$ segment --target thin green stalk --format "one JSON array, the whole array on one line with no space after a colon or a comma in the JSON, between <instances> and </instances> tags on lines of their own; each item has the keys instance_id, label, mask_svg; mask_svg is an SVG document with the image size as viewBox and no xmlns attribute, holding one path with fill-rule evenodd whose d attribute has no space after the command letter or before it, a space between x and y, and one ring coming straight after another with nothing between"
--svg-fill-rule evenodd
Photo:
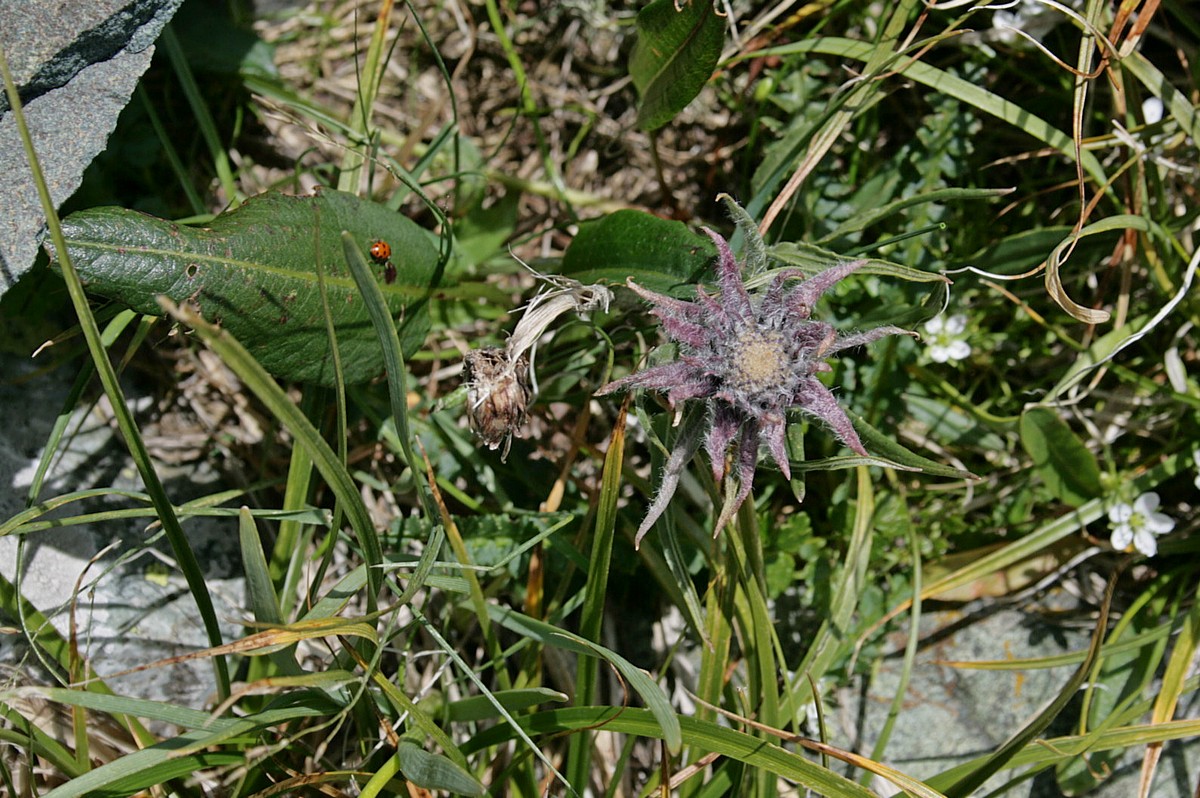
<instances>
[{"instance_id":1,"label":"thin green stalk","mask_svg":"<svg viewBox=\"0 0 1200 798\"><path fill-rule=\"evenodd\" d=\"M352 478L330 447L287 394L238 341L226 331L208 322L188 307L175 307L166 299L163 304L168 313L192 328L238 376L246 386L293 435L297 445L305 447L315 466L346 511L347 517L359 540L367 566L368 612L374 612L381 579L382 552L377 532Z\"/></svg>"},{"instance_id":2,"label":"thin green stalk","mask_svg":"<svg viewBox=\"0 0 1200 798\"><path fill-rule=\"evenodd\" d=\"M849 633L853 616L861 596L871 550L871 533L875 506L873 489L868 467L858 466L857 471L857 491L854 527L843 565L832 598L829 618L822 624L796 672L797 676L788 699L791 709L810 700L808 684L800 681L806 674L818 681L843 651L848 650L854 643Z\"/></svg>"},{"instance_id":3,"label":"thin green stalk","mask_svg":"<svg viewBox=\"0 0 1200 798\"><path fill-rule=\"evenodd\" d=\"M387 32L390 26L391 3L385 3L379 16L376 20L371 40L368 46L364 65L359 77L357 97L347 126L356 146L348 147L341 164L338 185L339 190L353 192L358 188L363 166L369 159L372 146L370 131L370 119L373 106L387 61L383 56Z\"/></svg>"},{"instance_id":4,"label":"thin green stalk","mask_svg":"<svg viewBox=\"0 0 1200 798\"><path fill-rule=\"evenodd\" d=\"M295 599L295 581L299 575L299 569L292 566L298 557L300 539L305 525L299 520L285 520L280 523L270 562L270 571L273 582L283 599L282 611L285 617L289 616ZM282 510L298 510L307 504L313 470L312 461L304 447L294 446L291 453ZM315 391L305 391L301 400L301 412L310 420L317 410L313 406Z\"/></svg>"},{"instance_id":5,"label":"thin green stalk","mask_svg":"<svg viewBox=\"0 0 1200 798\"><path fill-rule=\"evenodd\" d=\"M28 129L17 90L12 80L6 55L0 47L0 67L14 118L22 141L58 258L64 280L90 353L111 406L118 426L156 510L181 571L196 602L210 645L216 647L222 644L221 631L202 571L155 470L125 398L77 273L70 259L65 238ZM229 695L230 681L225 656L213 656L213 663L219 696L222 701Z\"/></svg>"},{"instance_id":6,"label":"thin green stalk","mask_svg":"<svg viewBox=\"0 0 1200 798\"><path fill-rule=\"evenodd\" d=\"M919 539L914 526L906 513L905 517L912 560L912 590L913 600L911 612L909 634L906 644L900 676L893 699L883 726L873 747L870 758L878 762L882 761L896 720L903 706L916 655L920 637L920 624L922 607L921 596L921 584L922 574ZM873 777L870 771L864 771L859 781L866 787Z\"/></svg>"},{"instance_id":7,"label":"thin green stalk","mask_svg":"<svg viewBox=\"0 0 1200 798\"><path fill-rule=\"evenodd\" d=\"M711 644L701 649L701 659L697 684L697 695L709 705L720 706L730 663L733 634L732 620L734 613L735 576L730 573L730 562L728 557L717 557L705 599L705 636ZM702 704L696 709L695 718L714 722L718 716L715 711ZM688 780L681 789L681 796L695 796L703 785L696 780ZM689 761L694 762L708 753L708 749L692 750Z\"/></svg>"},{"instance_id":8,"label":"thin green stalk","mask_svg":"<svg viewBox=\"0 0 1200 798\"><path fill-rule=\"evenodd\" d=\"M345 382L340 349L335 326L329 304L324 264L319 256L320 248L320 206L316 206L313 233L314 252L318 254L316 261L318 285L334 371L334 390L336 414L335 436L338 458L343 468L347 468L348 460L347 412ZM332 560L332 546L326 546L317 574L310 584L315 586L323 582L325 572ZM339 530L344 511L342 502L335 503L332 530Z\"/></svg>"},{"instance_id":9,"label":"thin green stalk","mask_svg":"<svg viewBox=\"0 0 1200 798\"><path fill-rule=\"evenodd\" d=\"M489 21L512 71L521 96L521 113L530 121L545 172L554 188L556 196L562 203L574 222L576 215L573 208L567 197L566 187L558 168L551 157L544 133L538 121L538 108L531 91L529 81L516 48L508 34L496 0L486 0L486 6Z\"/></svg>"},{"instance_id":10,"label":"thin green stalk","mask_svg":"<svg viewBox=\"0 0 1200 798\"><path fill-rule=\"evenodd\" d=\"M574 796L580 795L528 735L512 715L486 687L472 668L460 657L456 651L424 615L413 608L415 618L468 679L474 684L493 706L515 734L554 777L563 784L568 792Z\"/></svg>"},{"instance_id":11,"label":"thin green stalk","mask_svg":"<svg viewBox=\"0 0 1200 798\"><path fill-rule=\"evenodd\" d=\"M170 23L164 27L160 40L180 82L201 134L212 158L216 172L226 198L232 207L240 204L245 198L238 190L231 168L226 148L220 137L214 120L200 91L182 48Z\"/></svg>"},{"instance_id":12,"label":"thin green stalk","mask_svg":"<svg viewBox=\"0 0 1200 798\"><path fill-rule=\"evenodd\" d=\"M68 424L74 415L74 410L95 372L91 362L85 362L67 395L44 447L26 497L26 506L31 508L41 491L45 478L54 459ZM135 315L132 311L125 311L110 320L101 336L102 344L106 351L124 330Z\"/></svg>"},{"instance_id":13,"label":"thin green stalk","mask_svg":"<svg viewBox=\"0 0 1200 798\"><path fill-rule=\"evenodd\" d=\"M742 636L750 679L750 699L755 703L751 708L757 721L777 729L780 725L778 682L779 670L775 657L774 625L767 602L765 571L761 542L753 502L747 501L740 510L735 525L736 534L730 536L728 551L735 557L739 575L738 603L740 620L744 627Z\"/></svg>"},{"instance_id":14,"label":"thin green stalk","mask_svg":"<svg viewBox=\"0 0 1200 798\"><path fill-rule=\"evenodd\" d=\"M205 214L208 210L192 182L172 138L167 132L143 85L139 83L135 91L167 159L168 163L188 201L192 214L197 216Z\"/></svg>"},{"instance_id":15,"label":"thin green stalk","mask_svg":"<svg viewBox=\"0 0 1200 798\"><path fill-rule=\"evenodd\" d=\"M743 698L747 704L740 711L754 716L757 721L771 728L781 728L778 683L781 674L775 656L777 648L771 614L767 604L762 549L752 501L747 501L740 509L731 533L727 537L726 556L730 561L730 572L737 574L734 603L748 680L747 690ZM764 798L775 794L774 779L755 779L753 783L754 794Z\"/></svg>"},{"instance_id":16,"label":"thin green stalk","mask_svg":"<svg viewBox=\"0 0 1200 798\"><path fill-rule=\"evenodd\" d=\"M436 44L430 35L411 0L406 0L405 4L428 46L445 86L445 94L450 106L451 118L448 126L448 130L454 130L451 160L451 173L456 174L461 170L461 139L457 131L459 116L455 88L451 74L440 53ZM454 205L451 210L458 205L461 182L455 179L454 186ZM441 208L435 203L427 203L432 210L441 213ZM442 225L445 226L445 219L440 219Z\"/></svg>"},{"instance_id":17,"label":"thin green stalk","mask_svg":"<svg viewBox=\"0 0 1200 798\"><path fill-rule=\"evenodd\" d=\"M467 567L463 568L462 575L467 582L470 599L484 638L485 646L492 661L500 689L512 689L512 682L506 668L500 644L488 614L488 605L475 570L468 566L474 565L461 534L449 513L442 510L442 518L447 540L459 563ZM430 480L432 483L432 466L430 466Z\"/></svg>"},{"instance_id":18,"label":"thin green stalk","mask_svg":"<svg viewBox=\"0 0 1200 798\"><path fill-rule=\"evenodd\" d=\"M627 395L617 414L603 466L601 487L595 521L585 594L580 624L580 635L589 640L600 643L617 515L617 505L621 484L621 471L624 460L625 425L630 399ZM582 793L587 787L591 770L591 734L585 729L571 737L567 765L567 775L570 783ZM576 706L589 706L595 704L598 688L598 661L592 657L578 657L577 662Z\"/></svg>"}]
</instances>

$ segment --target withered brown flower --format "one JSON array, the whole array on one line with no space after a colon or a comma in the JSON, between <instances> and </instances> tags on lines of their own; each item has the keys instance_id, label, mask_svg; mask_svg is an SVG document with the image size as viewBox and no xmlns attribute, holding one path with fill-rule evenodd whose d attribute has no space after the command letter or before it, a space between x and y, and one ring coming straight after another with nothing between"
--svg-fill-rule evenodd
<instances>
[{"instance_id":1,"label":"withered brown flower","mask_svg":"<svg viewBox=\"0 0 1200 798\"><path fill-rule=\"evenodd\" d=\"M467 387L467 412L470 426L490 449L494 450L503 445L502 460L507 457L513 434L524 424L532 394L529 376L529 360L524 354L512 359L507 349L498 347L485 347L468 352L464 359L464 377Z\"/></svg>"},{"instance_id":2,"label":"withered brown flower","mask_svg":"<svg viewBox=\"0 0 1200 798\"><path fill-rule=\"evenodd\" d=\"M529 303L505 347L485 347L471 351L464 357L464 379L467 389L468 417L471 427L492 451L503 445L502 460L507 458L512 438L525 422L529 405L537 396L537 383L532 366L532 355L538 341L555 319L567 312L582 314L596 310L607 311L611 296L609 289L600 285L585 285L567 277L546 275L525 267L546 286Z\"/></svg>"}]
</instances>

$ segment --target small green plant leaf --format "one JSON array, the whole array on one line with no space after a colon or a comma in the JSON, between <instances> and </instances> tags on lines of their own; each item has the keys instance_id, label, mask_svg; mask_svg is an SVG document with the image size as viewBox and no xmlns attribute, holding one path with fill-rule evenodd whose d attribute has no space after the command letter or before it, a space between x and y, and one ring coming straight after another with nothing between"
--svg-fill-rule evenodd
<instances>
[{"instance_id":1,"label":"small green plant leaf","mask_svg":"<svg viewBox=\"0 0 1200 798\"><path fill-rule=\"evenodd\" d=\"M638 38L629 61L629 72L641 98L637 120L638 129L652 131L665 125L697 96L712 74L719 60L724 38L725 20L716 14L711 0L695 0L677 5L677 0L655 0L641 10L637 17Z\"/></svg>"},{"instance_id":2,"label":"small green plant leaf","mask_svg":"<svg viewBox=\"0 0 1200 798\"><path fill-rule=\"evenodd\" d=\"M1039 406L1028 409L1022 414L1019 424L1019 432L1022 445L1033 460L1034 467L1051 493L1069 506L1078 507L1102 494L1099 468L1095 457L1053 409Z\"/></svg>"},{"instance_id":3,"label":"small green plant leaf","mask_svg":"<svg viewBox=\"0 0 1200 798\"><path fill-rule=\"evenodd\" d=\"M484 786L464 769L447 758L434 753L427 752L411 741L403 739L398 746L396 755L401 773L414 784L429 790L445 790L453 794L468 795L482 795L486 792Z\"/></svg>"},{"instance_id":4,"label":"small green plant leaf","mask_svg":"<svg viewBox=\"0 0 1200 798\"><path fill-rule=\"evenodd\" d=\"M847 409L847 413L864 445L872 455L869 459L874 464L883 464L904 470L919 471L934 476L956 479L976 479L975 475L969 472L954 468L912 452L898 442L891 436L884 434L851 409ZM843 458L851 464L858 464L865 458ZM824 463L828 464L842 458L831 458ZM803 468L805 464L797 464L792 468Z\"/></svg>"},{"instance_id":5,"label":"small green plant leaf","mask_svg":"<svg viewBox=\"0 0 1200 798\"><path fill-rule=\"evenodd\" d=\"M400 337L408 355L422 344L428 325L425 299L436 274L439 259L427 232L404 216L350 194L329 190L300 198L269 191L218 217L205 227L190 227L121 208L96 208L73 214L63 221L67 247L88 291L120 302L142 313L161 315L155 296L165 295L177 304L187 303L242 342L257 361L275 377L326 385L333 384L333 363L317 282L316 261L322 262L347 383L362 383L382 373L384 362L378 338L345 263L340 233L348 230L365 249L377 238L390 244L396 280L388 285L381 265L377 277L391 313L400 316Z\"/></svg>"},{"instance_id":6,"label":"small green plant leaf","mask_svg":"<svg viewBox=\"0 0 1200 798\"><path fill-rule=\"evenodd\" d=\"M257 526L249 509L244 506L239 511L239 538L250 606L257 621L264 624L281 624L283 620L277 595L270 577Z\"/></svg>"},{"instance_id":7,"label":"small green plant leaf","mask_svg":"<svg viewBox=\"0 0 1200 798\"><path fill-rule=\"evenodd\" d=\"M648 289L665 292L684 283L694 283L709 275L710 264L716 256L716 248L708 237L693 232L682 222L666 220L641 211L621 210L595 221L583 224L564 255L562 272L586 284L605 281L622 285L628 277Z\"/></svg>"},{"instance_id":8,"label":"small green plant leaf","mask_svg":"<svg viewBox=\"0 0 1200 798\"><path fill-rule=\"evenodd\" d=\"M743 241L742 259L744 263L744 273L747 278L751 278L764 272L768 267L768 255L765 242L757 227L757 223L733 197L727 194L721 194L718 198L723 202Z\"/></svg>"}]
</instances>

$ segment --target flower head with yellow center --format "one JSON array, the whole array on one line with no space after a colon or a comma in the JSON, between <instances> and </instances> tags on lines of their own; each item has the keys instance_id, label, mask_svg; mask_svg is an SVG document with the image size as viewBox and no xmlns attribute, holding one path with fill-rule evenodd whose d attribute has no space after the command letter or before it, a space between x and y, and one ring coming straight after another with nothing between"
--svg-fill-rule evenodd
<instances>
[{"instance_id":1,"label":"flower head with yellow center","mask_svg":"<svg viewBox=\"0 0 1200 798\"><path fill-rule=\"evenodd\" d=\"M715 296L697 285L695 301L684 301L650 291L629 281L629 287L652 305L651 313L659 318L664 333L679 345L678 359L640 371L601 387L599 395L637 387L663 392L672 408L688 400L703 400L707 406L707 433L702 427L682 429L665 465L660 486L636 535L638 543L667 508L684 469L703 442L718 483L726 478L726 454L730 447L738 482L735 495L731 488L715 528L719 533L751 492L761 442L785 476L790 479L791 471L786 449L786 412L792 407L825 423L848 448L861 455L867 454L853 426L829 389L815 375L830 368L825 359L839 352L893 334L909 334L898 327L886 326L855 334L839 335L830 324L809 318L814 304L833 285L865 264L864 260L839 264L795 284L804 274L795 268L778 272L763 292L751 295L744 281L743 272L724 237L705 228L717 249L716 275L719 293Z\"/></svg>"}]
</instances>

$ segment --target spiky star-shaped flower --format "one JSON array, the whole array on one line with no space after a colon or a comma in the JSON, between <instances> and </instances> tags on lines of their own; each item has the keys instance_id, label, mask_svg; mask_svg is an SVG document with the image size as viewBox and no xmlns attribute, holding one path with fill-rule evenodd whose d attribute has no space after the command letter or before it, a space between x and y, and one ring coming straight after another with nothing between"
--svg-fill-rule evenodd
<instances>
[{"instance_id":1,"label":"spiky star-shaped flower","mask_svg":"<svg viewBox=\"0 0 1200 798\"><path fill-rule=\"evenodd\" d=\"M839 264L789 287L789 282L804 275L799 269L781 270L762 294L749 294L741 269L723 236L704 228L717 247L716 273L719 295L713 296L697 285L697 300L689 302L652 292L629 281L628 286L653 306L651 313L658 317L665 334L680 346L677 360L640 371L601 387L598 395L638 387L664 392L671 407L695 398L707 403L707 433L699 426L682 429L664 468L661 485L636 535L638 544L669 504L684 469L703 442L717 482L726 478L726 452L733 444L733 461L739 483L736 494L723 508L714 531L722 529L750 493L762 441L786 478L792 477L786 451L786 412L793 407L824 422L847 447L861 455L867 454L848 417L816 375L831 368L825 360L845 349L866 344L890 334L911 334L891 325L849 335L839 335L830 324L809 318L814 304L830 287L865 264L866 260Z\"/></svg>"}]
</instances>

